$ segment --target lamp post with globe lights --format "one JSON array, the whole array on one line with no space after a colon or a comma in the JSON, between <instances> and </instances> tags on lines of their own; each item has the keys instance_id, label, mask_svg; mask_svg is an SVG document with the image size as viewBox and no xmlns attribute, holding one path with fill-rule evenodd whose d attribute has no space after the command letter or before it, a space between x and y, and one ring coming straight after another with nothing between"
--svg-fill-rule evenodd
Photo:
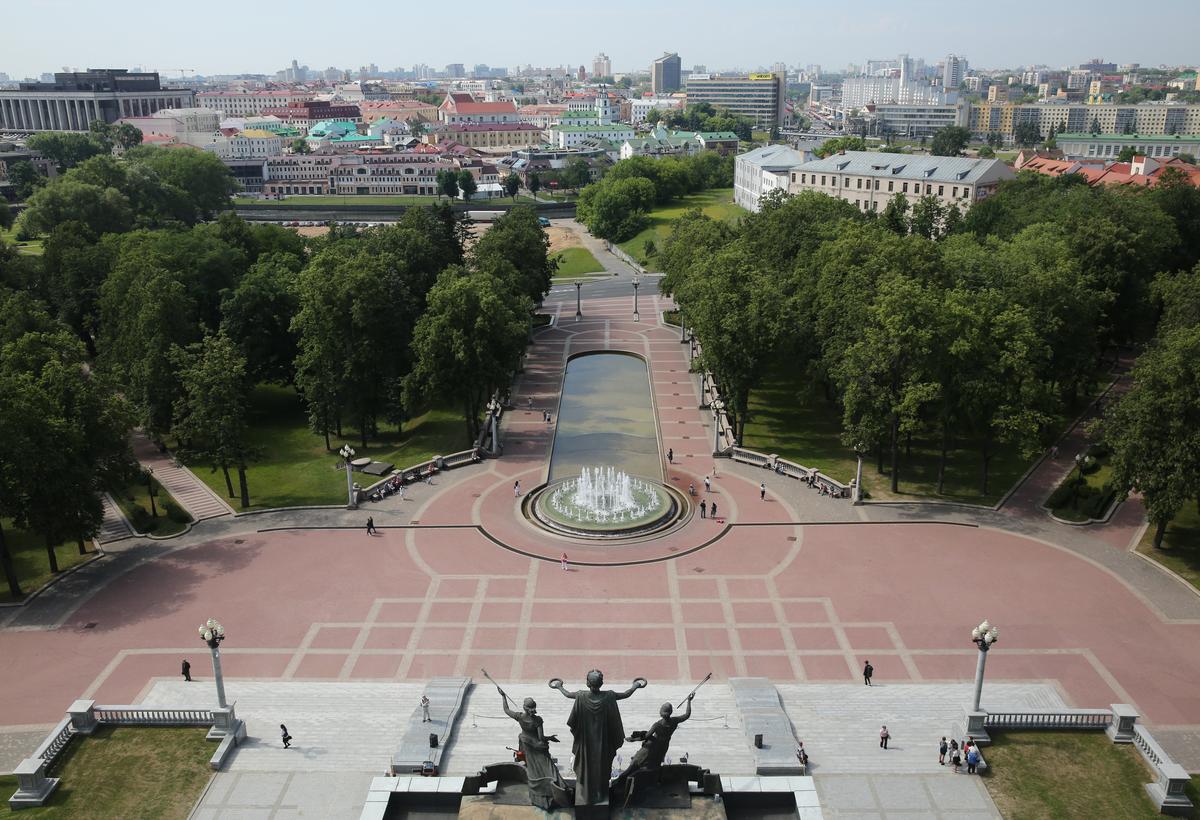
<instances>
[{"instance_id":1,"label":"lamp post with globe lights","mask_svg":"<svg viewBox=\"0 0 1200 820\"><path fill-rule=\"evenodd\" d=\"M211 653L219 707L223 709L228 706L224 689L220 658L220 644L225 638L225 631L221 624L214 619L210 619L199 627L199 634L210 649Z\"/></svg>"},{"instance_id":2,"label":"lamp post with globe lights","mask_svg":"<svg viewBox=\"0 0 1200 820\"><path fill-rule=\"evenodd\" d=\"M640 316L638 306L638 290L640 286L640 277L635 274L632 283L634 291L634 306L633 317L635 322L640 322Z\"/></svg>"},{"instance_id":3,"label":"lamp post with globe lights","mask_svg":"<svg viewBox=\"0 0 1200 820\"><path fill-rule=\"evenodd\" d=\"M346 472L348 497L348 502L347 509L357 509L352 479L352 466L351 461L357 452L350 445L346 444L339 450L339 454L343 459Z\"/></svg>"},{"instance_id":4,"label":"lamp post with globe lights","mask_svg":"<svg viewBox=\"0 0 1200 820\"><path fill-rule=\"evenodd\" d=\"M712 410L714 419L714 453L722 451L721 442L721 415L724 409L724 404L723 400L716 398L711 401L710 406Z\"/></svg>"},{"instance_id":5,"label":"lamp post with globe lights","mask_svg":"<svg viewBox=\"0 0 1200 820\"><path fill-rule=\"evenodd\" d=\"M981 695L987 654L990 649L998 640L998 629L986 620L972 630L972 640L979 650L975 682L972 712L978 712L980 708Z\"/></svg>"},{"instance_id":6,"label":"lamp post with globe lights","mask_svg":"<svg viewBox=\"0 0 1200 820\"><path fill-rule=\"evenodd\" d=\"M575 321L579 322L582 317L581 304L581 294L582 280L574 282L577 292L577 307L575 317Z\"/></svg>"}]
</instances>

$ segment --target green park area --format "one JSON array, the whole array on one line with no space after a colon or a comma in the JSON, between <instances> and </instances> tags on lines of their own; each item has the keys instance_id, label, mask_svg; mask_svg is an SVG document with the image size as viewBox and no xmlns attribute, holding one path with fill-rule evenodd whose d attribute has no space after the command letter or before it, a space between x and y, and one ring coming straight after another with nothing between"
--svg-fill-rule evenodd
<instances>
[{"instance_id":1,"label":"green park area","mask_svg":"<svg viewBox=\"0 0 1200 820\"><path fill-rule=\"evenodd\" d=\"M559 282L575 279L592 274L600 273L606 275L603 267L589 250L583 247L569 247L555 255L559 260L554 279Z\"/></svg>"},{"instance_id":2,"label":"green park area","mask_svg":"<svg viewBox=\"0 0 1200 820\"><path fill-rule=\"evenodd\" d=\"M34 255L41 255L43 251L43 240L39 238L23 241L17 241L15 228L0 228L0 243L8 244L16 248L19 252Z\"/></svg>"},{"instance_id":3,"label":"green park area","mask_svg":"<svg viewBox=\"0 0 1200 820\"><path fill-rule=\"evenodd\" d=\"M1160 817L1143 787L1155 778L1133 745L1115 745L1101 732L1029 732L999 732L984 752L988 768L983 778L989 792L1002 816L1008 820L1089 820L1100 817L1134 820ZM1194 786L1189 784L1189 796L1195 799Z\"/></svg>"},{"instance_id":4,"label":"green park area","mask_svg":"<svg viewBox=\"0 0 1200 820\"><path fill-rule=\"evenodd\" d=\"M1140 553L1161 564L1178 574L1194 587L1200 590L1200 508L1200 502L1193 500L1184 505L1166 528L1161 547L1155 547L1153 542L1156 527L1152 525L1148 527L1136 549Z\"/></svg>"},{"instance_id":5,"label":"green park area","mask_svg":"<svg viewBox=\"0 0 1200 820\"><path fill-rule=\"evenodd\" d=\"M152 820L186 819L212 775L208 762L216 746L206 740L204 728L117 728L102 726L91 736L73 740L47 774L61 779L61 783L44 806L14 811L7 805L7 797L16 790L16 777L0 775L0 818L83 820Z\"/></svg>"},{"instance_id":6,"label":"green park area","mask_svg":"<svg viewBox=\"0 0 1200 820\"><path fill-rule=\"evenodd\" d=\"M345 503L346 495L345 473L335 467L341 459L337 454L326 450L323 437L311 432L304 406L294 389L263 384L251 393L248 439L261 449L262 458L248 466L247 479L252 509ZM334 450L348 442L356 451L356 458L367 457L395 464L397 468L417 464L432 457L466 449L463 420L459 411L434 408L406 421L401 432L383 430L363 448L356 430L344 425L341 439L330 438ZM190 464L191 470L223 498L229 496L222 471L203 464ZM375 481L377 477L356 474L355 481L364 486ZM231 472L235 493L238 487L237 476ZM238 509L238 500L230 500L231 505Z\"/></svg>"},{"instance_id":7,"label":"green park area","mask_svg":"<svg viewBox=\"0 0 1200 820\"><path fill-rule=\"evenodd\" d=\"M1090 448L1084 460L1076 466L1047 499L1046 506L1060 519L1079 523L1102 519L1117 495L1116 490L1110 486L1112 472L1110 447L1097 445Z\"/></svg>"},{"instance_id":8,"label":"green park area","mask_svg":"<svg viewBox=\"0 0 1200 820\"><path fill-rule=\"evenodd\" d=\"M673 223L688 210L698 208L710 218L734 223L747 212L733 202L733 188L718 188L684 196L666 205L656 207L647 214L648 226L630 239L617 245L644 265L649 262L645 254L645 244L649 239L660 249L673 228Z\"/></svg>"},{"instance_id":9,"label":"green park area","mask_svg":"<svg viewBox=\"0 0 1200 820\"><path fill-rule=\"evenodd\" d=\"M135 530L140 533L164 537L182 532L191 521L191 517L157 480L153 481L153 503L150 494L150 487L144 477L139 477L111 493L113 497Z\"/></svg>"},{"instance_id":10,"label":"green park area","mask_svg":"<svg viewBox=\"0 0 1200 820\"><path fill-rule=\"evenodd\" d=\"M35 591L55 575L50 569L44 539L40 534L14 528L10 519L0 519L3 530L3 536L13 560L14 570L21 588L26 596ZM95 554L90 548L91 544L85 544L89 548L86 555L80 555L77 542L65 540L54 548L56 558L60 572L65 571L90 558ZM0 586L0 603L13 601L8 585L8 579L4 578L4 582ZM0 579L5 576L0 568Z\"/></svg>"}]
</instances>

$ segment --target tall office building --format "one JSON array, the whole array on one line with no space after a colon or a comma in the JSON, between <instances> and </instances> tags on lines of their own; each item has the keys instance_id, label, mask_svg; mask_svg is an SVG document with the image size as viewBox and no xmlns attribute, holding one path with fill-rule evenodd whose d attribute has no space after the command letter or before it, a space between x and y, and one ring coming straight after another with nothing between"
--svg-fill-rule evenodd
<instances>
[{"instance_id":1,"label":"tall office building","mask_svg":"<svg viewBox=\"0 0 1200 820\"><path fill-rule=\"evenodd\" d=\"M678 91L681 87L681 59L676 53L665 53L662 57L655 60L652 66L652 90L655 95Z\"/></svg>"},{"instance_id":2,"label":"tall office building","mask_svg":"<svg viewBox=\"0 0 1200 820\"><path fill-rule=\"evenodd\" d=\"M159 74L151 72L130 72L124 69L90 69L84 72L64 72L53 74L51 82L21 82L17 89L0 91L0 129L14 131L87 131L90 121L101 120L111 123L122 117L143 117L165 108L191 108L195 106L195 93L189 89L166 89L161 86Z\"/></svg>"},{"instance_id":3,"label":"tall office building","mask_svg":"<svg viewBox=\"0 0 1200 820\"><path fill-rule=\"evenodd\" d=\"M464 64L459 64L447 64L445 68L445 75L449 78L462 78L466 77L466 73Z\"/></svg>"},{"instance_id":4,"label":"tall office building","mask_svg":"<svg viewBox=\"0 0 1200 820\"><path fill-rule=\"evenodd\" d=\"M770 130L783 124L785 112L785 75L781 73L756 73L747 75L722 75L694 74L689 76L687 84L687 104L706 102L717 108L724 108L735 114L753 119L757 129Z\"/></svg>"},{"instance_id":5,"label":"tall office building","mask_svg":"<svg viewBox=\"0 0 1200 820\"><path fill-rule=\"evenodd\" d=\"M968 71L968 64L965 57L955 54L951 54L946 57L942 74L942 86L944 90L957 90L963 82Z\"/></svg>"},{"instance_id":6,"label":"tall office building","mask_svg":"<svg viewBox=\"0 0 1200 820\"><path fill-rule=\"evenodd\" d=\"M593 62L593 77L612 77L612 66L610 58L605 53L601 52L594 57Z\"/></svg>"}]
</instances>

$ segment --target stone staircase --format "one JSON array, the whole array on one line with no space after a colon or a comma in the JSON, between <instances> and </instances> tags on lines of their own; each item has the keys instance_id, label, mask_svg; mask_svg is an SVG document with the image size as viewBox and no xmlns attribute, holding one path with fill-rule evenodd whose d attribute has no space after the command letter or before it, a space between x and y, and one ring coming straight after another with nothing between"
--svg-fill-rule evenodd
<instances>
[{"instance_id":1,"label":"stone staircase","mask_svg":"<svg viewBox=\"0 0 1200 820\"><path fill-rule=\"evenodd\" d=\"M132 444L135 457L142 465L153 469L155 478L196 521L233 514L233 508L189 470L167 455L161 453L142 431L134 431Z\"/></svg>"},{"instance_id":2,"label":"stone staircase","mask_svg":"<svg viewBox=\"0 0 1200 820\"><path fill-rule=\"evenodd\" d=\"M102 525L96 539L100 544L111 543L132 537L133 533L129 523L120 510L116 502L109 493L103 493L102 500L104 515Z\"/></svg>"}]
</instances>

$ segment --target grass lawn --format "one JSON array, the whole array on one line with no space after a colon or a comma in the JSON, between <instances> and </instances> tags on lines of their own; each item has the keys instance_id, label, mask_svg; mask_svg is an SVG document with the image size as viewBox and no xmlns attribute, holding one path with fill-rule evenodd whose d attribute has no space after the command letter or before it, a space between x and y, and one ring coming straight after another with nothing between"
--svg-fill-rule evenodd
<instances>
[{"instance_id":1,"label":"grass lawn","mask_svg":"<svg viewBox=\"0 0 1200 820\"><path fill-rule=\"evenodd\" d=\"M333 468L340 459L335 452L326 452L323 438L309 431L305 409L294 389L260 384L251 397L251 440L264 451L264 459L248 467L247 477L252 509L345 503L346 497L346 480L344 472ZM464 422L459 411L434 409L406 422L402 434L387 430L365 448L361 447L356 431L344 426L341 439L330 437L335 450L348 441L357 452L356 457L368 457L394 463L397 467L408 466L441 455L466 449ZM229 496L222 473L202 464L190 465L193 471L222 497ZM355 479L363 486L376 481L376 477L363 475ZM237 475L231 472L235 493L238 489ZM238 500L229 500L234 509L240 509Z\"/></svg>"},{"instance_id":2,"label":"grass lawn","mask_svg":"<svg viewBox=\"0 0 1200 820\"><path fill-rule=\"evenodd\" d=\"M1159 817L1142 785L1154 781L1154 776L1132 744L1115 745L1101 732L1066 732L1030 731L997 733L983 753L988 767L984 782L1000 813L1007 820L1088 820L1099 817L1129 820Z\"/></svg>"},{"instance_id":3,"label":"grass lawn","mask_svg":"<svg viewBox=\"0 0 1200 820\"><path fill-rule=\"evenodd\" d=\"M1093 517L1087 509L1092 494L1107 493L1106 487L1111 479L1112 473L1109 455L1096 458L1100 465L1094 472L1082 476L1088 489L1088 493L1081 494L1077 491L1059 503L1050 506L1053 513L1061 519L1077 522L1086 522ZM1071 471L1059 486L1061 487L1076 478L1079 474L1077 469ZM1095 517L1099 518L1112 502L1104 505L1104 509L1099 511Z\"/></svg>"},{"instance_id":4,"label":"grass lawn","mask_svg":"<svg viewBox=\"0 0 1200 820\"><path fill-rule=\"evenodd\" d=\"M817 387L806 382L802 375L789 373L786 368L777 367L775 373L764 380L762 387L751 393L749 405L750 414L745 427L744 446L765 453L774 453L808 467L815 467L841 482L849 482L855 475L856 459L853 450L841 444L841 414L837 407L825 400ZM906 500L935 497L939 499L989 505L996 503L1028 468L1031 462L1012 449L1002 449L992 458L989 474L989 493L981 494L981 461L978 451L968 442L955 442L948 454L944 494L936 495L939 443L914 439L910 456L906 456L901 441L899 494L890 492L890 475L878 473L876 458L863 459L863 489L873 500Z\"/></svg>"},{"instance_id":5,"label":"grass lawn","mask_svg":"<svg viewBox=\"0 0 1200 820\"><path fill-rule=\"evenodd\" d=\"M7 229L0 229L0 237L5 243L13 245L17 248L19 252L32 255L41 255L43 252L43 240L39 238L27 241L18 241L15 237L15 229L11 228Z\"/></svg>"},{"instance_id":6,"label":"grass lawn","mask_svg":"<svg viewBox=\"0 0 1200 820\"><path fill-rule=\"evenodd\" d=\"M555 281L563 281L598 272L604 273L604 268L587 248L581 247L570 247L556 254L559 264L554 277Z\"/></svg>"},{"instance_id":7,"label":"grass lawn","mask_svg":"<svg viewBox=\"0 0 1200 820\"><path fill-rule=\"evenodd\" d=\"M111 818L169 820L186 818L212 775L207 762L217 747L206 740L204 728L142 728L101 726L93 735L73 740L48 774L63 779L44 807L11 811L6 801L16 789L16 776L0 776L0 818L60 818L74 820L107 820Z\"/></svg>"},{"instance_id":8,"label":"grass lawn","mask_svg":"<svg viewBox=\"0 0 1200 820\"><path fill-rule=\"evenodd\" d=\"M1137 548L1138 552L1147 556L1177 573L1195 587L1200 588L1200 512L1197 508L1197 502L1193 500L1185 505L1168 525L1164 535L1162 548L1156 548L1153 544L1155 527L1152 523L1147 529Z\"/></svg>"},{"instance_id":9,"label":"grass lawn","mask_svg":"<svg viewBox=\"0 0 1200 820\"><path fill-rule=\"evenodd\" d=\"M691 208L699 208L710 217L732 223L747 213L742 207L733 204L733 188L710 190L686 196L676 202L655 208L648 215L648 226L632 238L617 245L643 264L648 264L644 251L645 241L652 240L659 249L670 233L674 222Z\"/></svg>"},{"instance_id":10,"label":"grass lawn","mask_svg":"<svg viewBox=\"0 0 1200 820\"><path fill-rule=\"evenodd\" d=\"M148 522L135 524L134 528L147 534L162 536L172 535L184 530L191 518L182 509L166 489L155 479L154 484L156 518L151 517L151 509L148 486L144 480L140 479L111 493L127 518L132 522L145 516ZM171 504L178 509L186 521L175 521L166 514L166 503ZM141 508L141 513L134 513L135 508Z\"/></svg>"},{"instance_id":11,"label":"grass lawn","mask_svg":"<svg viewBox=\"0 0 1200 820\"><path fill-rule=\"evenodd\" d=\"M13 558L14 568L22 591L27 595L36 590L54 575L49 568L44 542L42 535L13 528L10 518L0 519L7 546ZM60 573L95 555L89 542L87 555L79 556L77 543L70 541L58 545L55 549ZM10 602L14 600L9 593L7 578L0 585L0 602ZM4 571L0 570L0 579ZM0 798L7 799L3 794Z\"/></svg>"}]
</instances>

